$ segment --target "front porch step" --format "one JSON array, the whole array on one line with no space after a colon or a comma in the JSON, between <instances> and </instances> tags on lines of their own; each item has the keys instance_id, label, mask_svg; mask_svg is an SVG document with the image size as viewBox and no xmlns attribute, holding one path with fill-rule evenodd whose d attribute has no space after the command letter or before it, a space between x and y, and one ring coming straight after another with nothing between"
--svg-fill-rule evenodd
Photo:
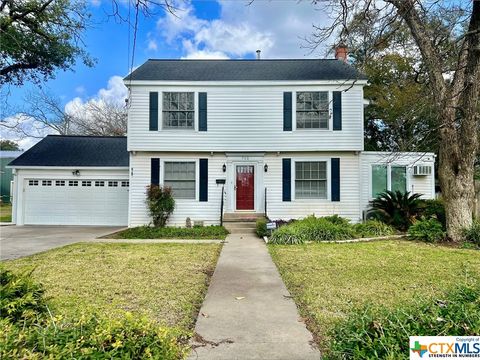
<instances>
[{"instance_id":1,"label":"front porch step","mask_svg":"<svg viewBox=\"0 0 480 360\"><path fill-rule=\"evenodd\" d=\"M244 233L255 233L256 229L256 223L252 221L224 221L224 226L229 232L233 234Z\"/></svg>"},{"instance_id":2,"label":"front porch step","mask_svg":"<svg viewBox=\"0 0 480 360\"><path fill-rule=\"evenodd\" d=\"M259 218L265 217L263 213L225 213L223 217L224 222L251 222L255 223L255 221Z\"/></svg>"}]
</instances>

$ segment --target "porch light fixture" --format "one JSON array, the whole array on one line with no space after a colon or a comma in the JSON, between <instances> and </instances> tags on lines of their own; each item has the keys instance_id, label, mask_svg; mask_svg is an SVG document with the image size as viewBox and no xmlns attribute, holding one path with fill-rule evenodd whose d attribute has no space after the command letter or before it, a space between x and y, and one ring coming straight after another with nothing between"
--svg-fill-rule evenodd
<instances>
[{"instance_id":1,"label":"porch light fixture","mask_svg":"<svg viewBox=\"0 0 480 360\"><path fill-rule=\"evenodd\" d=\"M265 173L268 172L268 166L266 163L264 166L264 171Z\"/></svg>"},{"instance_id":2,"label":"porch light fixture","mask_svg":"<svg viewBox=\"0 0 480 360\"><path fill-rule=\"evenodd\" d=\"M225 174L226 171L226 164L223 164L222 169Z\"/></svg>"},{"instance_id":3,"label":"porch light fixture","mask_svg":"<svg viewBox=\"0 0 480 360\"><path fill-rule=\"evenodd\" d=\"M73 172L72 170L72 175L77 176L81 175L80 174L80 171L78 170L74 170Z\"/></svg>"}]
</instances>

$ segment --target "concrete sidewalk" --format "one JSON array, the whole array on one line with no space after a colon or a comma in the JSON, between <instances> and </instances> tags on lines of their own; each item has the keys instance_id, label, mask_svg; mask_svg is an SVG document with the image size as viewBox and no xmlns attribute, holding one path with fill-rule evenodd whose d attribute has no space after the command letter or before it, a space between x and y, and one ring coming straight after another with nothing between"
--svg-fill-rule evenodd
<instances>
[{"instance_id":1,"label":"concrete sidewalk","mask_svg":"<svg viewBox=\"0 0 480 360\"><path fill-rule=\"evenodd\" d=\"M263 241L252 235L233 234L228 236L222 251L206 297L198 317L195 330L197 335L194 342L190 359L212 360L219 359L237 359L248 360L252 359L274 360L285 359L293 360L320 359L320 353L313 345L312 336L300 320L296 307L280 277Z\"/></svg>"}]
</instances>

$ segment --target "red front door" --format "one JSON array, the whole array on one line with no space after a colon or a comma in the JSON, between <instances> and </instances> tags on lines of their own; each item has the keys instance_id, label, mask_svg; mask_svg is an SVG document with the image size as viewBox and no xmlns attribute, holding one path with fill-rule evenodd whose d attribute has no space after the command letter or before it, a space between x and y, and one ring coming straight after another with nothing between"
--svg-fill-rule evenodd
<instances>
[{"instance_id":1,"label":"red front door","mask_svg":"<svg viewBox=\"0 0 480 360\"><path fill-rule=\"evenodd\" d=\"M254 166L248 165L242 165L240 166L236 166L236 210L254 210Z\"/></svg>"}]
</instances>

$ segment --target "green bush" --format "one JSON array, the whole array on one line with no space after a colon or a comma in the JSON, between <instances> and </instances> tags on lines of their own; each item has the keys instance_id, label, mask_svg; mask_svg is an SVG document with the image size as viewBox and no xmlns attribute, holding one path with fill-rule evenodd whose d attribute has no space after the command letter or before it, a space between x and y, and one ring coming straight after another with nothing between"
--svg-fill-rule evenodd
<instances>
[{"instance_id":1,"label":"green bush","mask_svg":"<svg viewBox=\"0 0 480 360\"><path fill-rule=\"evenodd\" d=\"M324 218L317 218L313 216L310 216L302 220L296 221L288 225L286 225L274 231L270 239L270 242L276 244L300 244L306 241L329 241L350 239L355 238L356 234L352 226L350 225L335 224Z\"/></svg>"},{"instance_id":2,"label":"green bush","mask_svg":"<svg viewBox=\"0 0 480 360\"><path fill-rule=\"evenodd\" d=\"M442 225L445 230L446 226L446 222L445 207L443 201L438 199L431 199L427 200L421 200L422 213L424 217L428 219L433 218L437 219Z\"/></svg>"},{"instance_id":3,"label":"green bush","mask_svg":"<svg viewBox=\"0 0 480 360\"><path fill-rule=\"evenodd\" d=\"M474 221L471 227L464 230L464 236L466 241L470 243L472 243L478 246L480 246L480 222L478 221Z\"/></svg>"},{"instance_id":4,"label":"green bush","mask_svg":"<svg viewBox=\"0 0 480 360\"><path fill-rule=\"evenodd\" d=\"M393 310L365 308L355 310L343 321L336 326L331 334L332 340L329 345L329 351L325 354L324 359L409 359L409 335L426 336L448 335L457 336L471 336L480 334L480 282L472 285L462 285L445 294L441 299L436 298L419 300L412 305Z\"/></svg>"},{"instance_id":5,"label":"green bush","mask_svg":"<svg viewBox=\"0 0 480 360\"><path fill-rule=\"evenodd\" d=\"M267 219L265 218L258 218L256 221L256 234L261 238L268 235L267 224Z\"/></svg>"},{"instance_id":6,"label":"green bush","mask_svg":"<svg viewBox=\"0 0 480 360\"><path fill-rule=\"evenodd\" d=\"M230 232L222 226L195 226L191 228L169 227L162 227L160 228L145 226L130 228L120 232L113 234L113 238L130 239L169 239L173 238L182 239L224 239Z\"/></svg>"},{"instance_id":7,"label":"green bush","mask_svg":"<svg viewBox=\"0 0 480 360\"><path fill-rule=\"evenodd\" d=\"M0 319L5 319L12 322L29 321L35 320L37 315L46 311L46 302L44 296L44 290L42 286L33 281L29 273L21 273L17 274L0 267Z\"/></svg>"},{"instance_id":8,"label":"green bush","mask_svg":"<svg viewBox=\"0 0 480 360\"><path fill-rule=\"evenodd\" d=\"M167 187L163 187L156 185L151 185L147 187L147 196L146 203L147 203L152 220L155 227L163 227L165 226L170 215L173 211L175 207L175 201L172 195L171 188Z\"/></svg>"},{"instance_id":9,"label":"green bush","mask_svg":"<svg viewBox=\"0 0 480 360\"><path fill-rule=\"evenodd\" d=\"M441 224L438 220L432 218L430 219L420 220L414 223L408 230L407 236L411 239L426 242L432 243L436 242L441 241L445 238L445 233Z\"/></svg>"},{"instance_id":10,"label":"green bush","mask_svg":"<svg viewBox=\"0 0 480 360\"><path fill-rule=\"evenodd\" d=\"M38 359L42 358L59 359L162 359L170 360L185 358L188 350L187 341L190 334L178 329L163 327L144 318L136 318L128 312L122 320L105 319L99 319L94 316L86 316L76 320L69 320L54 316L48 309L44 294L43 288L32 280L29 274L17 274L1 269L0 274L1 283L0 354L0 359Z\"/></svg>"},{"instance_id":11,"label":"green bush","mask_svg":"<svg viewBox=\"0 0 480 360\"><path fill-rule=\"evenodd\" d=\"M335 214L336 215L327 216L322 218L336 225L349 225L350 223L351 222L347 219Z\"/></svg>"},{"instance_id":12,"label":"green bush","mask_svg":"<svg viewBox=\"0 0 480 360\"><path fill-rule=\"evenodd\" d=\"M369 217L376 219L393 226L398 229L404 231L410 227L421 212L421 205L420 194L410 194L409 192L391 191L386 191L386 192L379 194L378 197L370 202L372 209L369 214Z\"/></svg>"},{"instance_id":13,"label":"green bush","mask_svg":"<svg viewBox=\"0 0 480 360\"><path fill-rule=\"evenodd\" d=\"M377 220L368 220L363 223L359 223L354 225L354 229L358 237L366 238L369 237L386 236L395 234L395 229L391 226Z\"/></svg>"}]
</instances>

